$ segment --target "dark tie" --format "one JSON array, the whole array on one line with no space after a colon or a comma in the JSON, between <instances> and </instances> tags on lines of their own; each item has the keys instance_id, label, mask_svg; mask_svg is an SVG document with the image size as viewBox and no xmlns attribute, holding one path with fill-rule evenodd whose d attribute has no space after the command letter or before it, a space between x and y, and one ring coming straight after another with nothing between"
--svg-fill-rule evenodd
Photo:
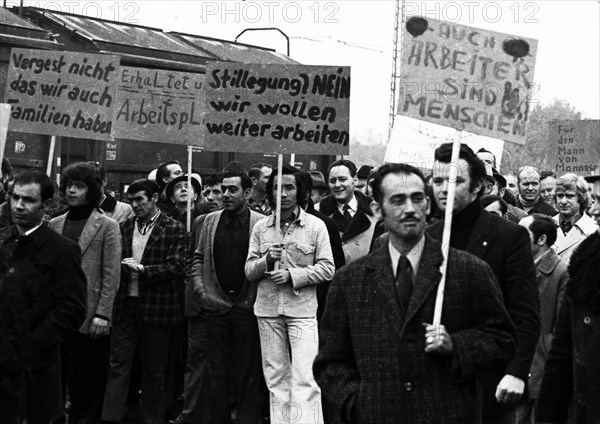
<instances>
[{"instance_id":1,"label":"dark tie","mask_svg":"<svg viewBox=\"0 0 600 424\"><path fill-rule=\"evenodd\" d=\"M571 229L573 225L571 222L572 221L563 220L561 226L564 234L567 235L567 234Z\"/></svg>"},{"instance_id":2,"label":"dark tie","mask_svg":"<svg viewBox=\"0 0 600 424\"><path fill-rule=\"evenodd\" d=\"M408 311L408 306L412 291L412 270L410 262L406 256L401 255L397 265L396 278L396 289L399 302L404 313Z\"/></svg>"},{"instance_id":3,"label":"dark tie","mask_svg":"<svg viewBox=\"0 0 600 424\"><path fill-rule=\"evenodd\" d=\"M343 216L346 222L346 226L348 225L352 218L351 214L350 213L350 208L348 204L345 204L344 207L344 212Z\"/></svg>"}]
</instances>

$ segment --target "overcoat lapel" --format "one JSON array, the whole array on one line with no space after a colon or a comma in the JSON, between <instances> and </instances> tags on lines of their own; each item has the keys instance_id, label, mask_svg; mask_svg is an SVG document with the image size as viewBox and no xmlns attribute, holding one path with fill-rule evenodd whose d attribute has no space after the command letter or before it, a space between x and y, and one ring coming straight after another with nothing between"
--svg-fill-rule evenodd
<instances>
[{"instance_id":1,"label":"overcoat lapel","mask_svg":"<svg viewBox=\"0 0 600 424\"><path fill-rule=\"evenodd\" d=\"M83 229L79 239L78 243L81 249L82 257L93 240L100 229L102 219L100 214L94 210L88 219Z\"/></svg>"},{"instance_id":2,"label":"overcoat lapel","mask_svg":"<svg viewBox=\"0 0 600 424\"><path fill-rule=\"evenodd\" d=\"M136 218L135 216L128 219L123 223L122 228L122 237L123 245L122 243L123 258L132 257L132 246L133 232Z\"/></svg>"},{"instance_id":3,"label":"overcoat lapel","mask_svg":"<svg viewBox=\"0 0 600 424\"><path fill-rule=\"evenodd\" d=\"M389 319L392 326L400 338L402 334L403 318L399 304L397 300L395 284L387 243L385 245L376 250L366 266L371 272L369 280L373 283L368 286L385 309L386 315Z\"/></svg>"},{"instance_id":4,"label":"overcoat lapel","mask_svg":"<svg viewBox=\"0 0 600 424\"><path fill-rule=\"evenodd\" d=\"M482 210L474 225L473 229L465 250L466 251L481 259L485 257L490 244L489 238L492 230L491 225L492 227L491 216L486 210Z\"/></svg>"},{"instance_id":5,"label":"overcoat lapel","mask_svg":"<svg viewBox=\"0 0 600 424\"><path fill-rule=\"evenodd\" d=\"M437 288L441 278L441 274L439 268L443 260L440 244L428 236L426 236L425 245L420 261L415 282L402 329L402 334L407 324L412 319L430 296Z\"/></svg>"},{"instance_id":6,"label":"overcoat lapel","mask_svg":"<svg viewBox=\"0 0 600 424\"><path fill-rule=\"evenodd\" d=\"M165 231L168 220L168 218L161 213L157 219L157 223L153 227L142 256L142 260L144 259L152 247L156 243L163 233Z\"/></svg>"}]
</instances>

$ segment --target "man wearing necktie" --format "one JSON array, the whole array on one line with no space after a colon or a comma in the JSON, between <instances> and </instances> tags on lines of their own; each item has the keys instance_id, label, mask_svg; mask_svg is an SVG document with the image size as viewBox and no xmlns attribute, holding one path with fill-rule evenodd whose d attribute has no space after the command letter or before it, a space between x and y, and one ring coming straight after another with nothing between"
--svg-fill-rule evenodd
<instances>
[{"instance_id":1,"label":"man wearing necktie","mask_svg":"<svg viewBox=\"0 0 600 424\"><path fill-rule=\"evenodd\" d=\"M477 377L497 363L508 360L515 353L515 329L503 304L501 291L489 266L474 256L451 248L449 253L444 302L441 324L432 325L437 288L441 278L439 268L443 259L440 243L424 233L431 200L426 196L424 177L418 169L406 164L385 164L377 171L373 181L374 215L382 218L389 233L388 243L339 270L332 282L321 324L319 353L313 367L314 375L335 417L343 423L477 424L481 416L481 407L477 392Z\"/></svg>"},{"instance_id":2,"label":"man wearing necktie","mask_svg":"<svg viewBox=\"0 0 600 424\"><path fill-rule=\"evenodd\" d=\"M329 186L331 194L323 199L317 206L320 212L333 219L338 227L342 241L346 264L365 255L370 251L374 240L382 234L384 230L377 218L374 216L370 206L372 199L355 188L358 182L356 165L349 160L341 159L331 164L328 170Z\"/></svg>"}]
</instances>

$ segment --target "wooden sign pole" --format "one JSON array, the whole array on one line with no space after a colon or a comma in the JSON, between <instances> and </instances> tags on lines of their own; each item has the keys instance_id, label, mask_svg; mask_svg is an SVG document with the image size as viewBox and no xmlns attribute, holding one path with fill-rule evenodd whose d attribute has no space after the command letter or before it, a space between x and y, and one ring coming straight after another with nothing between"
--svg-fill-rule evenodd
<instances>
[{"instance_id":1,"label":"wooden sign pole","mask_svg":"<svg viewBox=\"0 0 600 424\"><path fill-rule=\"evenodd\" d=\"M281 243L282 240L281 233L281 224L280 220L281 212L281 206L282 184L282 178L283 154L278 154L277 177L277 195L276 200L275 223L276 233ZM274 270L279 270L280 266L280 261L276 261L274 265Z\"/></svg>"},{"instance_id":2,"label":"wooden sign pole","mask_svg":"<svg viewBox=\"0 0 600 424\"><path fill-rule=\"evenodd\" d=\"M440 271L442 275L438 288L434 312L433 325L440 325L441 319L444 297L448 256L450 244L451 228L453 213L454 200L456 188L456 181L458 173L458 163L460 147L462 136L462 131L457 129L455 135L452 146L452 151L448 180L448 192L445 213L443 234L442 241L442 245L443 261L440 267Z\"/></svg>"},{"instance_id":3,"label":"wooden sign pole","mask_svg":"<svg viewBox=\"0 0 600 424\"><path fill-rule=\"evenodd\" d=\"M191 182L192 176L192 145L188 145L187 148L188 157L187 164L187 194L186 217L186 228L189 233L191 230L192 206L193 208L193 197L191 194L191 190L193 190L192 181Z\"/></svg>"}]
</instances>

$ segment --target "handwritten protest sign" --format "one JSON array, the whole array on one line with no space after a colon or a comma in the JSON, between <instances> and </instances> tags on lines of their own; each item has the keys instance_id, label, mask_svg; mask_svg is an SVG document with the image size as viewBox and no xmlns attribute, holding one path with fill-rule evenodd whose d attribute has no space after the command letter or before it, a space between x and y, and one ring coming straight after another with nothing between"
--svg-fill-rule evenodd
<instances>
[{"instance_id":1,"label":"handwritten protest sign","mask_svg":"<svg viewBox=\"0 0 600 424\"><path fill-rule=\"evenodd\" d=\"M42 134L106 140L110 140L117 77L119 69L119 56L57 51L51 51L27 49L12 49L9 60L6 95L8 103L12 106L9 130Z\"/></svg>"},{"instance_id":2,"label":"handwritten protest sign","mask_svg":"<svg viewBox=\"0 0 600 424\"><path fill-rule=\"evenodd\" d=\"M119 71L118 86L118 100L114 110L113 137L188 145L202 145L202 103L205 75L199 74L141 68L127 67L122 66Z\"/></svg>"},{"instance_id":3,"label":"handwritten protest sign","mask_svg":"<svg viewBox=\"0 0 600 424\"><path fill-rule=\"evenodd\" d=\"M534 92L533 78L537 41L422 17L412 16L404 25L401 82L401 88L398 110L399 114L519 144L525 144L525 134L530 112L530 100Z\"/></svg>"},{"instance_id":4,"label":"handwritten protest sign","mask_svg":"<svg viewBox=\"0 0 600 424\"><path fill-rule=\"evenodd\" d=\"M349 153L349 140L350 68L295 65L268 65L215 62L207 66L205 121L204 133L206 150L247 152L312 154L317 155L326 154L333 155Z\"/></svg>"},{"instance_id":5,"label":"handwritten protest sign","mask_svg":"<svg viewBox=\"0 0 600 424\"><path fill-rule=\"evenodd\" d=\"M582 176L597 175L600 171L600 120L567 120L565 121L554 121L549 123L549 161L555 165L555 172L559 175L566 173L575 173Z\"/></svg>"},{"instance_id":6,"label":"handwritten protest sign","mask_svg":"<svg viewBox=\"0 0 600 424\"><path fill-rule=\"evenodd\" d=\"M411 164L429 172L434 167L434 150L443 143L452 142L455 130L447 127L403 116L396 116L384 159L385 163L397 163L402 162ZM504 141L470 133L464 132L461 138L461 142L468 145L474 151L484 148L494 154L498 169L501 163Z\"/></svg>"}]
</instances>

